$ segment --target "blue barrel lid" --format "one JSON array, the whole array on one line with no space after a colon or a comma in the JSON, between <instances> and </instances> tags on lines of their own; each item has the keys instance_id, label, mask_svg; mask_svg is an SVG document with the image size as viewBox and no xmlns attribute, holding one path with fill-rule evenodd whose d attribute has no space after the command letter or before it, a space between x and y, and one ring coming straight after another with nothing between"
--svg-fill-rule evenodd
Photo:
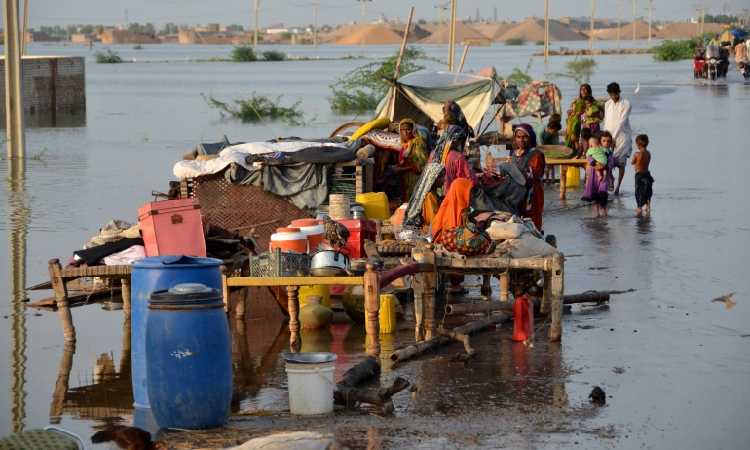
<instances>
[{"instance_id":1,"label":"blue barrel lid","mask_svg":"<svg viewBox=\"0 0 750 450\"><path fill-rule=\"evenodd\" d=\"M180 283L169 289L152 292L149 297L150 301L150 307L170 306L183 307L187 307L213 305L223 306L223 301L221 292L217 289L211 288L201 283Z\"/></svg>"},{"instance_id":2,"label":"blue barrel lid","mask_svg":"<svg viewBox=\"0 0 750 450\"><path fill-rule=\"evenodd\" d=\"M156 256L144 258L135 262L133 268L161 269L174 268L195 268L196 266L209 267L219 266L223 263L219 259L203 257L196 257L184 255L166 255L162 256Z\"/></svg>"}]
</instances>

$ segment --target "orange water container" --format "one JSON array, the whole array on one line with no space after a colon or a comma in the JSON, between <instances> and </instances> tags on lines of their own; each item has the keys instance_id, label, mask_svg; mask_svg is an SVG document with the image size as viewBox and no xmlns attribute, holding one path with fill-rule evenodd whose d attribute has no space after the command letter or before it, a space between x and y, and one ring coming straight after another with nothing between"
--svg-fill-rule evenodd
<instances>
[{"instance_id":1,"label":"orange water container","mask_svg":"<svg viewBox=\"0 0 750 450\"><path fill-rule=\"evenodd\" d=\"M525 294L516 298L513 307L513 316L514 324L512 340L521 342L526 341L533 337L534 318L533 313L533 307L531 303L531 299L528 294Z\"/></svg>"},{"instance_id":2,"label":"orange water container","mask_svg":"<svg viewBox=\"0 0 750 450\"><path fill-rule=\"evenodd\" d=\"M289 226L295 228L299 228L316 225L321 223L322 221L312 218L301 218L303 219L298 219L292 220Z\"/></svg>"},{"instance_id":3,"label":"orange water container","mask_svg":"<svg viewBox=\"0 0 750 450\"><path fill-rule=\"evenodd\" d=\"M309 243L309 250L311 253L317 251L320 245L323 241L325 233L325 227L321 224L316 224L308 226L303 226L299 227L301 232L306 235Z\"/></svg>"},{"instance_id":4,"label":"orange water container","mask_svg":"<svg viewBox=\"0 0 750 450\"><path fill-rule=\"evenodd\" d=\"M271 251L279 248L282 252L307 253L308 249L308 240L306 235L301 232L299 228L287 227L289 228L278 228L271 236L269 247Z\"/></svg>"}]
</instances>

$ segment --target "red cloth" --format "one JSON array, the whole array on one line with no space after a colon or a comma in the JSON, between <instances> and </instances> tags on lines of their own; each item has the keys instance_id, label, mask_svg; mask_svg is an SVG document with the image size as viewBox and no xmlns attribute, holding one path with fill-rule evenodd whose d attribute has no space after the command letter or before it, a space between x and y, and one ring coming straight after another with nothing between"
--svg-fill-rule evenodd
<instances>
[{"instance_id":1,"label":"red cloth","mask_svg":"<svg viewBox=\"0 0 750 450\"><path fill-rule=\"evenodd\" d=\"M539 151L535 151L529 158L528 165L529 174L527 176L531 183L531 197L528 205L524 201L523 216L531 218L538 230L542 231L542 221L544 206L544 191L543 180L546 164L543 152Z\"/></svg>"}]
</instances>

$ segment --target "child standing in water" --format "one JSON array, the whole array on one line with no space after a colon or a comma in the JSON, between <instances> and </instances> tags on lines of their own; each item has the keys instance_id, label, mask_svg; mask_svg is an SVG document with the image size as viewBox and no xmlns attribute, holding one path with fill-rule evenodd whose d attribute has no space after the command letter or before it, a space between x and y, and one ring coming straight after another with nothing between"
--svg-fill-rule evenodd
<instances>
[{"instance_id":1,"label":"child standing in water","mask_svg":"<svg viewBox=\"0 0 750 450\"><path fill-rule=\"evenodd\" d=\"M631 161L635 171L635 196L637 204L636 213L637 218L643 215L650 215L651 209L652 187L654 180L649 171L649 166L651 159L651 153L647 148L650 140L646 134L641 134L636 137L636 143L637 151Z\"/></svg>"}]
</instances>

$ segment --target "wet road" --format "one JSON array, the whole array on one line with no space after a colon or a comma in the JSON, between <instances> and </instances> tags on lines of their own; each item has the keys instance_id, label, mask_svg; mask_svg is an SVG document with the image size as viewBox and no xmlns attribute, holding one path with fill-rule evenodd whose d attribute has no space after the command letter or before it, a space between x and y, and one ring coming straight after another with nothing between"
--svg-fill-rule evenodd
<instances>
[{"instance_id":1,"label":"wet road","mask_svg":"<svg viewBox=\"0 0 750 450\"><path fill-rule=\"evenodd\" d=\"M632 293L614 296L609 308L577 309L565 317L562 346L540 345L525 353L510 343L507 330L487 333L479 338L480 359L467 369L449 360L456 347L436 357L410 362L397 370L425 389L415 395L399 394L396 419L346 416L329 423L363 442L369 427L380 427L383 446L404 448L537 447L568 448L577 441L583 448L745 448L749 438L750 315L747 253L750 248L750 213L745 197L750 184L746 178L747 114L750 109L750 85L740 84L733 71L728 86L693 86L688 63L653 63L648 55L599 57L592 85L599 96L607 82L617 79L633 104L633 128L650 135L655 182L654 213L650 221L633 218L632 171L626 178L623 198L614 200L608 220L594 220L572 191L566 204L560 204L552 187L548 191L545 230L556 235L566 255L566 293L594 289L637 289ZM88 118L84 127L32 129L27 135L30 158L24 184L3 183L0 226L8 240L0 251L2 272L0 318L0 435L57 422L87 437L107 417L129 417L131 400L121 312L103 312L98 305L74 309L79 341L74 350L64 348L56 315L20 307L23 292L13 288L45 280L47 259L68 256L110 218L134 219L136 208L149 199L151 189L165 189L173 161L199 141L215 141L225 133L232 139L268 138L279 135L323 135L350 118L330 115L326 100L328 83L363 61L244 64L206 63L87 65ZM286 342L278 330L249 323L245 347L236 342L238 390L244 392L234 408L246 411L283 409L284 372L276 354ZM218 121L218 114L205 105L201 93L231 98L254 91L297 99L313 121L311 127L253 126ZM525 65L533 47L497 47L472 49L467 65L471 71L493 63L501 74ZM340 345L348 365L361 357L362 331L355 328L312 339L322 347ZM162 59L221 54L221 48L164 47L138 51L122 48L125 57ZM586 398L593 385L602 386L610 397L605 408L591 410ZM729 310L709 299L736 290L737 307ZM88 54L81 48L31 47L34 53ZM576 86L568 79L559 80L567 104ZM255 418L242 426L262 428L271 419ZM560 72L565 58L553 58L549 72ZM358 49L321 49L332 54L356 53ZM0 164L5 181L12 170L4 159ZM537 58L531 72L540 77L544 69ZM276 426L294 428L302 425L281 419ZM389 54L393 48L374 48L372 54ZM441 48L428 48L429 54L442 55ZM125 376L102 376L112 370Z\"/></svg>"}]
</instances>

